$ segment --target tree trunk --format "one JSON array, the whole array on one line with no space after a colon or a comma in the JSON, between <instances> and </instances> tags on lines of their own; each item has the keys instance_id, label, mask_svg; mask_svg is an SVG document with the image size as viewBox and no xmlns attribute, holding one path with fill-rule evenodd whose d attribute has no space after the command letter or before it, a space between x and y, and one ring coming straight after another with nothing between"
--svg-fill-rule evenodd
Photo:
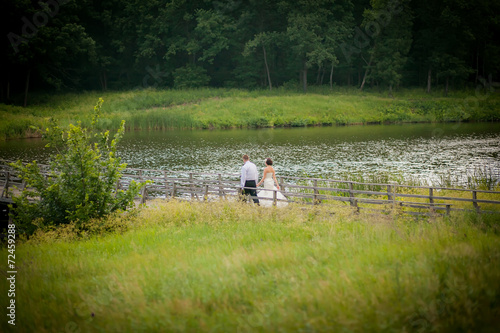
<instances>
[{"instance_id":1,"label":"tree trunk","mask_svg":"<svg viewBox=\"0 0 500 333\"><path fill-rule=\"evenodd\" d=\"M330 89L333 89L333 77L334 67L334 63L332 62L330 74Z\"/></svg>"},{"instance_id":2,"label":"tree trunk","mask_svg":"<svg viewBox=\"0 0 500 333\"><path fill-rule=\"evenodd\" d=\"M101 87L102 90L105 91L105 86L103 73L101 71L99 78L100 83Z\"/></svg>"},{"instance_id":3,"label":"tree trunk","mask_svg":"<svg viewBox=\"0 0 500 333\"><path fill-rule=\"evenodd\" d=\"M103 72L103 90L106 91L107 89L107 75L105 69Z\"/></svg>"},{"instance_id":4,"label":"tree trunk","mask_svg":"<svg viewBox=\"0 0 500 333\"><path fill-rule=\"evenodd\" d=\"M303 92L306 93L307 93L307 67L305 61L304 62L304 67L302 72L303 74Z\"/></svg>"},{"instance_id":5,"label":"tree trunk","mask_svg":"<svg viewBox=\"0 0 500 333\"><path fill-rule=\"evenodd\" d=\"M264 59L266 70L269 85L269 89L272 90L272 84L269 69L267 59L267 55L266 50L264 45L262 46L263 50Z\"/></svg>"},{"instance_id":6,"label":"tree trunk","mask_svg":"<svg viewBox=\"0 0 500 333\"><path fill-rule=\"evenodd\" d=\"M427 93L430 93L431 91L431 82L432 72L431 68L428 69L427 86Z\"/></svg>"},{"instance_id":7,"label":"tree trunk","mask_svg":"<svg viewBox=\"0 0 500 333\"><path fill-rule=\"evenodd\" d=\"M6 99L8 102L10 99L10 79L7 83Z\"/></svg>"},{"instance_id":8,"label":"tree trunk","mask_svg":"<svg viewBox=\"0 0 500 333\"><path fill-rule=\"evenodd\" d=\"M485 79L486 75L485 72L485 68L486 58L485 60L486 52L486 44L485 42L483 50L482 67L482 75Z\"/></svg>"},{"instance_id":9,"label":"tree trunk","mask_svg":"<svg viewBox=\"0 0 500 333\"><path fill-rule=\"evenodd\" d=\"M23 106L25 107L27 106L27 102L28 96L29 86L30 76L31 70L28 70L27 77L26 76L25 91L24 102Z\"/></svg>"},{"instance_id":10,"label":"tree trunk","mask_svg":"<svg viewBox=\"0 0 500 333\"><path fill-rule=\"evenodd\" d=\"M445 88L445 92L444 96L446 97L448 96L449 86L449 78L447 75L446 80Z\"/></svg>"},{"instance_id":11,"label":"tree trunk","mask_svg":"<svg viewBox=\"0 0 500 333\"><path fill-rule=\"evenodd\" d=\"M479 52L480 51L476 50L476 69L475 82L475 86L477 86L479 73Z\"/></svg>"},{"instance_id":12,"label":"tree trunk","mask_svg":"<svg viewBox=\"0 0 500 333\"><path fill-rule=\"evenodd\" d=\"M393 98L392 89L392 84L390 84L389 87L389 97Z\"/></svg>"},{"instance_id":13,"label":"tree trunk","mask_svg":"<svg viewBox=\"0 0 500 333\"><path fill-rule=\"evenodd\" d=\"M372 56L371 55L370 60L366 68L364 76L360 87L360 91L363 91L364 86L366 82L366 80L369 70L370 67L373 59L373 53Z\"/></svg>"},{"instance_id":14,"label":"tree trunk","mask_svg":"<svg viewBox=\"0 0 500 333\"><path fill-rule=\"evenodd\" d=\"M349 68L347 75L347 84L349 88L351 85L351 72Z\"/></svg>"}]
</instances>

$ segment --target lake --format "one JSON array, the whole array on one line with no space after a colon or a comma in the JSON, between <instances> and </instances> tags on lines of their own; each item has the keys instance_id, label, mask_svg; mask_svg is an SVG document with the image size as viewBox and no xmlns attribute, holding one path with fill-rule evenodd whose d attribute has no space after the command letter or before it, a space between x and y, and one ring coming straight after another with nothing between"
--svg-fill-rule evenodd
<instances>
[{"instance_id":1,"label":"lake","mask_svg":"<svg viewBox=\"0 0 500 333\"><path fill-rule=\"evenodd\" d=\"M447 124L417 124L298 128L287 128L243 130L150 131L127 132L120 146L119 155L130 167L214 173L238 173L242 164L241 157L246 152L262 173L265 158L270 157L274 160L277 174L292 176L311 176L337 179L355 175L371 179L377 175L385 175L390 179L402 182L418 179L425 184L437 185L445 177L457 185L465 184L469 175L485 170L500 179L500 123L451 123ZM0 159L21 159L27 162L37 158L40 162L46 162L51 150L44 147L44 142L39 139L0 141Z\"/></svg>"}]
</instances>

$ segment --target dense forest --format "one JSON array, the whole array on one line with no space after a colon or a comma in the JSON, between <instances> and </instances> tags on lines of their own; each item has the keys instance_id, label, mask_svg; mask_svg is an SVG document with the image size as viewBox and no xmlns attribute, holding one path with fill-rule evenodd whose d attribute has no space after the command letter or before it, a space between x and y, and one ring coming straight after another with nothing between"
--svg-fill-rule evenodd
<instances>
[{"instance_id":1,"label":"dense forest","mask_svg":"<svg viewBox=\"0 0 500 333\"><path fill-rule=\"evenodd\" d=\"M399 87L419 86L430 91L439 87L447 94L448 89L491 84L500 74L500 38L500 2L496 0L445 0L441 1L423 0L247 0L208 1L200 0L7 0L0 5L2 38L0 97L2 102L22 104L29 92L37 90L116 90L155 87L162 88L180 88L200 86L273 89L278 86L292 87L307 90L308 85L355 86L359 88L374 87L391 92Z\"/></svg>"}]
</instances>

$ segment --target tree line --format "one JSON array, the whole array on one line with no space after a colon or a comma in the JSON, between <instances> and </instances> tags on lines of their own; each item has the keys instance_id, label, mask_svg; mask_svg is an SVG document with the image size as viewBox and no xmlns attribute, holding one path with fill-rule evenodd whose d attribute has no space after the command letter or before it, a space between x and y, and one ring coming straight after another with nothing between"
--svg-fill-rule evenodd
<instances>
[{"instance_id":1,"label":"tree line","mask_svg":"<svg viewBox=\"0 0 500 333\"><path fill-rule=\"evenodd\" d=\"M278 86L298 87L306 92L309 85L376 87L390 91L399 87L419 86L430 91L439 86L447 93L450 88L488 84L497 79L500 69L500 45L494 41L500 39L500 2L493 0L466 1L462 0L357 0L235 0L217 1L195 0L45 0L39 1L12 0L1 3L3 41L1 57L2 74L0 86L2 102L11 102L14 96L23 96L19 103L26 103L29 90L94 90L146 88L182 88L203 86L272 89Z\"/></svg>"}]
</instances>

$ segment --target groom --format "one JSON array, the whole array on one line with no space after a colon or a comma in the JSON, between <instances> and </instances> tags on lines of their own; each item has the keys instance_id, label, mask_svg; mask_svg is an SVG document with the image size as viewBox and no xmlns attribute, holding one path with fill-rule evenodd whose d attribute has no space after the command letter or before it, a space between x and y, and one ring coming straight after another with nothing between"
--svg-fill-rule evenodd
<instances>
[{"instance_id":1,"label":"groom","mask_svg":"<svg viewBox=\"0 0 500 333\"><path fill-rule=\"evenodd\" d=\"M257 196L256 188L256 184L258 179L258 172L255 164L249 161L249 156L245 154L243 157L244 166L241 169L241 180L240 184L242 189L242 195L251 195L254 203L259 204L259 200Z\"/></svg>"}]
</instances>

